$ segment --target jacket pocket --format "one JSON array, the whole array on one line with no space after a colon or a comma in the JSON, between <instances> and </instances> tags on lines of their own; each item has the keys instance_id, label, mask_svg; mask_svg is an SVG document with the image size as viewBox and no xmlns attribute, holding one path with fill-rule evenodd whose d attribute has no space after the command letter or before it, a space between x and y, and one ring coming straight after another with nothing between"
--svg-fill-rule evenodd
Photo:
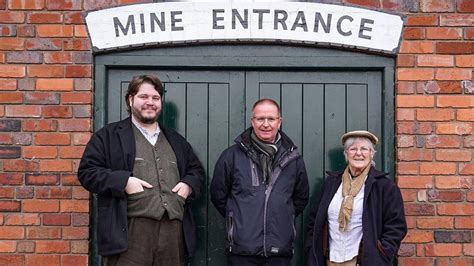
<instances>
[{"instance_id":1,"label":"jacket pocket","mask_svg":"<svg viewBox=\"0 0 474 266\"><path fill-rule=\"evenodd\" d=\"M228 214L227 221L227 236L229 244L229 251L232 252L232 247L234 243L234 225L233 212L229 212Z\"/></svg>"},{"instance_id":2,"label":"jacket pocket","mask_svg":"<svg viewBox=\"0 0 474 266\"><path fill-rule=\"evenodd\" d=\"M391 259L388 255L384 249L384 248L380 240L377 240L376 245L379 252L382 256L383 259L387 261L390 261Z\"/></svg>"}]
</instances>

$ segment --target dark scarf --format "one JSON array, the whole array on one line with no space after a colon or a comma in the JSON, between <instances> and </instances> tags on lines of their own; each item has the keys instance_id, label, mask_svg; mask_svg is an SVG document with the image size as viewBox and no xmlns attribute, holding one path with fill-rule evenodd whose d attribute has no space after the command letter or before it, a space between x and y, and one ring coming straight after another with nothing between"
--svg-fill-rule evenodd
<instances>
[{"instance_id":1,"label":"dark scarf","mask_svg":"<svg viewBox=\"0 0 474 266\"><path fill-rule=\"evenodd\" d=\"M272 171L273 162L275 158L275 154L277 153L278 149L278 144L271 144L264 142L258 138L252 129L251 136L251 142L253 146L257 151L260 164L263 174L263 179L266 185L271 181ZM278 142L280 138L280 134L278 133L275 143L279 143Z\"/></svg>"}]
</instances>

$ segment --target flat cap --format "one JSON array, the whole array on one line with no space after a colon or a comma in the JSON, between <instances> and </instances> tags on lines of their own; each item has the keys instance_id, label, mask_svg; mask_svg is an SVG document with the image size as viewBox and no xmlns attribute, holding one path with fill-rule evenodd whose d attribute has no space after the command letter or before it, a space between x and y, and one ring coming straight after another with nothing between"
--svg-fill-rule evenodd
<instances>
[{"instance_id":1,"label":"flat cap","mask_svg":"<svg viewBox=\"0 0 474 266\"><path fill-rule=\"evenodd\" d=\"M375 146L378 142L378 138L375 135L368 131L362 130L358 130L354 131L351 131L346 133L341 137L341 141L343 145L348 138L353 137L363 137L368 138Z\"/></svg>"}]
</instances>

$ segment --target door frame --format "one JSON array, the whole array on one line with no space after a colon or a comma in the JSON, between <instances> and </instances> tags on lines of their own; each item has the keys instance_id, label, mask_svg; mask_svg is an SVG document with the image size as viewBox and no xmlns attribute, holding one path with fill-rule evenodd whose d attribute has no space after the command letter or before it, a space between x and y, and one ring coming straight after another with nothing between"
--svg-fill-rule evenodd
<instances>
[{"instance_id":1,"label":"door frame","mask_svg":"<svg viewBox=\"0 0 474 266\"><path fill-rule=\"evenodd\" d=\"M94 88L93 125L94 131L99 129L107 123L107 77L109 69L125 69L162 70L212 70L285 71L368 71L378 71L382 73L382 79L381 83L383 112L382 117L382 161L381 170L391 173L391 178L395 177L395 136L394 79L395 59L391 57L350 51L302 46L280 45L224 44L217 45L199 45L142 49L98 54L94 55ZM100 261L95 244L96 224L97 210L95 204L96 200L94 194L92 202L91 238L93 244L91 250L91 265L98 265ZM248 102L246 108L251 108Z\"/></svg>"}]
</instances>

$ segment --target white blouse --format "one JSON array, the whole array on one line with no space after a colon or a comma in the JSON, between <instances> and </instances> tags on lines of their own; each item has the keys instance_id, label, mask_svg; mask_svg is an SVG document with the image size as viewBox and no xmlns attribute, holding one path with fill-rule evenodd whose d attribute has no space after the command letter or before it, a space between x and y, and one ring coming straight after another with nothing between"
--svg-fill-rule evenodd
<instances>
[{"instance_id":1,"label":"white blouse","mask_svg":"<svg viewBox=\"0 0 474 266\"><path fill-rule=\"evenodd\" d=\"M359 247L363 235L362 226L363 202L364 196L365 180L361 189L354 199L351 219L349 220L347 232L341 232L339 229L339 224L338 219L339 213L343 199L342 194L342 182L330 203L328 210L329 238L329 253L330 261L335 262L344 262L352 259L358 255Z\"/></svg>"}]
</instances>

